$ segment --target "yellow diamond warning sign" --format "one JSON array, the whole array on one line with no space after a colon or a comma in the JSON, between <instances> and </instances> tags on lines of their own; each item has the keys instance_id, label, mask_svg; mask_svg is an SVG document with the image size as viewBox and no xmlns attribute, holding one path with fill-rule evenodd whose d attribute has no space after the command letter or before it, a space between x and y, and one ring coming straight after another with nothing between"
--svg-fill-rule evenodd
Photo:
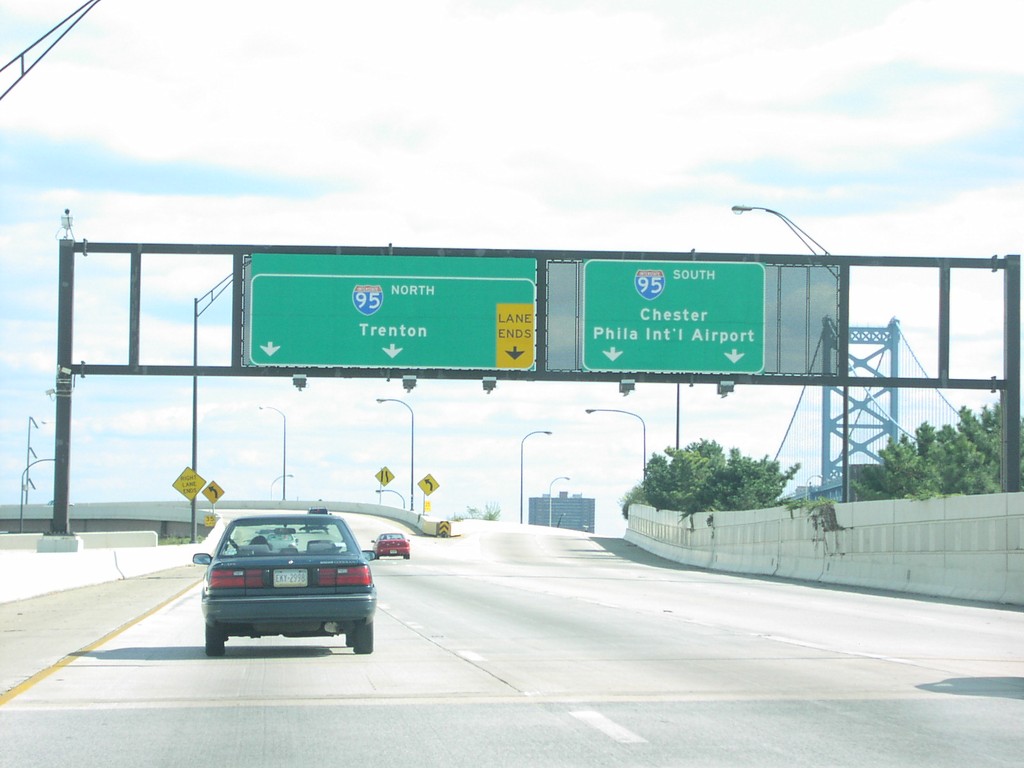
<instances>
[{"instance_id":1,"label":"yellow diamond warning sign","mask_svg":"<svg viewBox=\"0 0 1024 768\"><path fill-rule=\"evenodd\" d=\"M439 483L431 474L427 474L419 481L418 485L424 493L427 497L439 488Z\"/></svg>"},{"instance_id":2,"label":"yellow diamond warning sign","mask_svg":"<svg viewBox=\"0 0 1024 768\"><path fill-rule=\"evenodd\" d=\"M194 499L207 482L190 467L186 467L172 485L177 490L186 498L190 500Z\"/></svg>"},{"instance_id":3,"label":"yellow diamond warning sign","mask_svg":"<svg viewBox=\"0 0 1024 768\"><path fill-rule=\"evenodd\" d=\"M497 357L496 364L499 369L528 369L533 366L535 355L535 304L517 303L498 303L497 308L497 332L496 347Z\"/></svg>"},{"instance_id":4,"label":"yellow diamond warning sign","mask_svg":"<svg viewBox=\"0 0 1024 768\"><path fill-rule=\"evenodd\" d=\"M224 494L223 490L215 481L211 481L207 487L202 490L203 495L212 503L216 504Z\"/></svg>"}]
</instances>

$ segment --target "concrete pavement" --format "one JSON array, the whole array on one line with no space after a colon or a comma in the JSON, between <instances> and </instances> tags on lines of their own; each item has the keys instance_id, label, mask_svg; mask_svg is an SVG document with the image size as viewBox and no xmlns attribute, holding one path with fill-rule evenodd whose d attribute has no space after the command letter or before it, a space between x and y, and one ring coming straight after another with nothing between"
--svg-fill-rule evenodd
<instances>
[{"instance_id":1,"label":"concrete pavement","mask_svg":"<svg viewBox=\"0 0 1024 768\"><path fill-rule=\"evenodd\" d=\"M199 584L205 571L202 566L186 565L143 575L0 603L0 706L30 679L135 622L149 612Z\"/></svg>"}]
</instances>

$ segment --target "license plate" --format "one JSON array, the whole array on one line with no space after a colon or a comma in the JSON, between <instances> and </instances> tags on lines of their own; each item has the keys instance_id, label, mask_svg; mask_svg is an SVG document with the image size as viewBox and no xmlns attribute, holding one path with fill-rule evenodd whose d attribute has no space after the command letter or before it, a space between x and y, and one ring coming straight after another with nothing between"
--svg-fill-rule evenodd
<instances>
[{"instance_id":1,"label":"license plate","mask_svg":"<svg viewBox=\"0 0 1024 768\"><path fill-rule=\"evenodd\" d=\"M274 571L274 587L306 587L308 582L308 575L306 569L283 569Z\"/></svg>"},{"instance_id":2,"label":"license plate","mask_svg":"<svg viewBox=\"0 0 1024 768\"><path fill-rule=\"evenodd\" d=\"M394 549L390 550L390 555L394 555L398 554L398 550Z\"/></svg>"}]
</instances>

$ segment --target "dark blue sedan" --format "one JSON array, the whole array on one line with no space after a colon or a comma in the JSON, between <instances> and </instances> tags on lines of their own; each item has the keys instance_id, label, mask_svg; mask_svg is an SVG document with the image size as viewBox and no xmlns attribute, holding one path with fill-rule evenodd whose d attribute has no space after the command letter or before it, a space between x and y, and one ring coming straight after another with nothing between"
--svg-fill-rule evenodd
<instances>
[{"instance_id":1,"label":"dark blue sedan","mask_svg":"<svg viewBox=\"0 0 1024 768\"><path fill-rule=\"evenodd\" d=\"M374 644L373 621L378 597L368 562L375 558L372 552L361 552L349 525L336 515L277 514L237 518L228 525L214 554L196 553L192 562L208 567L202 596L202 609L205 621L205 649L207 656L223 656L228 636L260 637L264 636L309 637L345 635L346 643L357 654L372 654Z\"/></svg>"}]
</instances>

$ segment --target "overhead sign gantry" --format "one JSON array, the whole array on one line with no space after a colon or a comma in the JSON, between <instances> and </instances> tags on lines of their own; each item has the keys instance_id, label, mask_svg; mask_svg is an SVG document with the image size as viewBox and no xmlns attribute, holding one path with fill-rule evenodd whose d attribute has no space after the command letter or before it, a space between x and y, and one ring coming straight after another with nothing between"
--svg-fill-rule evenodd
<instances>
[{"instance_id":1,"label":"overhead sign gantry","mask_svg":"<svg viewBox=\"0 0 1024 768\"><path fill-rule=\"evenodd\" d=\"M591 381L709 383L850 387L932 388L1000 391L1003 408L1003 488L1020 490L1021 282L1019 254L987 259L872 256L613 252L318 246L269 246L85 242L62 238L59 253L54 500L53 533L67 533L70 466L71 400L75 376L291 376L305 384L305 377L482 379L485 393L493 390L496 380ZM149 364L141 359L142 259L178 254L230 257L232 264L232 353L227 365L182 364ZM859 377L849 371L850 273L853 267L913 268L938 272L937 369L935 377ZM130 259L126 362L92 364L76 359L73 351L75 254L123 254ZM950 376L951 274L956 270L1003 271L1004 369L1001 377L984 370L964 379ZM844 417L844 442L848 445L849 425Z\"/></svg>"}]
</instances>

